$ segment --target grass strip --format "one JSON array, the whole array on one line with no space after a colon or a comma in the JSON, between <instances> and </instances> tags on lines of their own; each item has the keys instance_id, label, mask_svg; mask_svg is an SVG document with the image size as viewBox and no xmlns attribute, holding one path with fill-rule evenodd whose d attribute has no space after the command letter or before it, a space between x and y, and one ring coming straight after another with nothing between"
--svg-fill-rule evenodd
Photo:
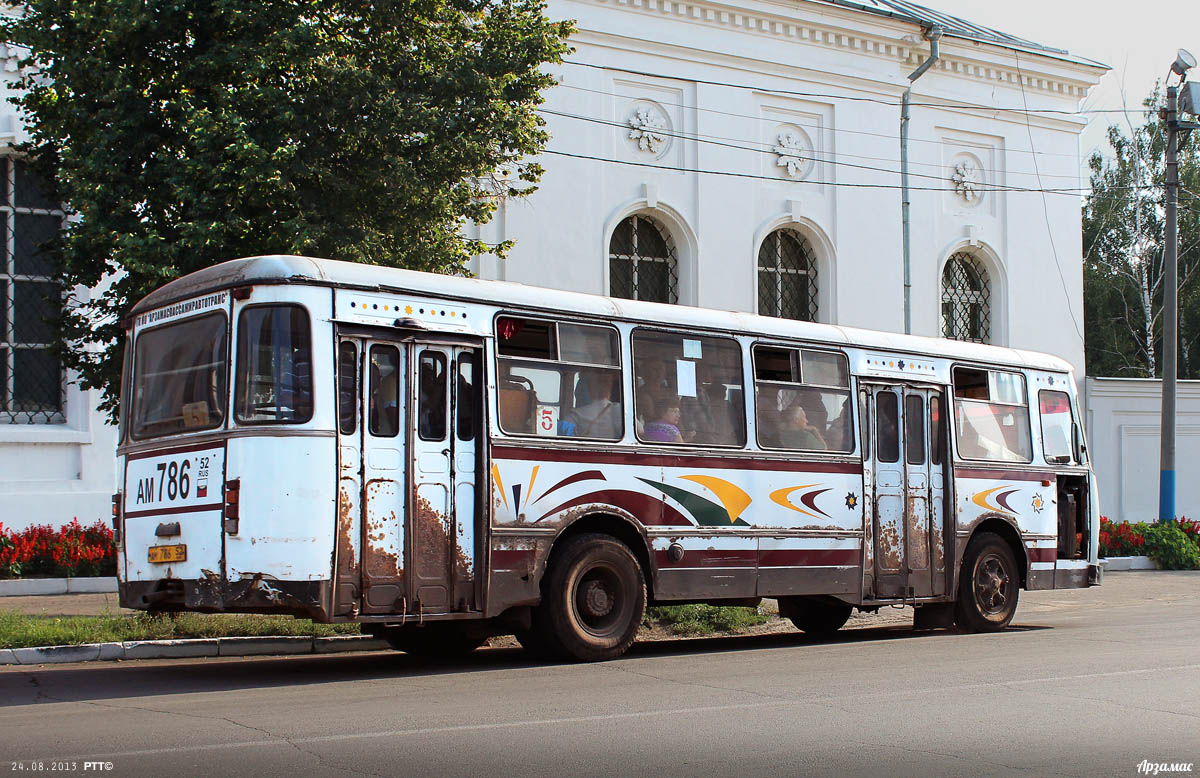
<instances>
[{"instance_id":1,"label":"grass strip","mask_svg":"<svg viewBox=\"0 0 1200 778\"><path fill-rule=\"evenodd\" d=\"M654 606L647 609L645 622L648 626L659 625L678 635L696 635L716 633L737 633L767 622L770 617L755 608L747 607L717 606L702 604Z\"/></svg>"},{"instance_id":2,"label":"grass strip","mask_svg":"<svg viewBox=\"0 0 1200 778\"><path fill-rule=\"evenodd\" d=\"M156 615L144 614L88 616L44 616L28 615L12 610L0 610L0 648L14 648L127 641L246 636L308 636L323 637L360 634L359 624L319 624L307 619L273 615L183 613Z\"/></svg>"}]
</instances>

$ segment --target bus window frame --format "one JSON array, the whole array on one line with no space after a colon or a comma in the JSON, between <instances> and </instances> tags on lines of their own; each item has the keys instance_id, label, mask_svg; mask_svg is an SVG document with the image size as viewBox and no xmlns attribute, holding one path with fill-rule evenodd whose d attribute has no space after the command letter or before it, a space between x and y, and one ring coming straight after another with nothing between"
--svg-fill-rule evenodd
<instances>
[{"instance_id":1,"label":"bus window frame","mask_svg":"<svg viewBox=\"0 0 1200 778\"><path fill-rule=\"evenodd\" d=\"M227 308L217 307L194 315L173 319L138 330L133 337L133 362L130 375L130 398L127 425L127 434L131 441L142 442L198 433L210 433L227 429L231 415L231 408L234 398L233 381L230 380L233 366L234 350L232 328L232 317ZM186 322L200 319L211 315L219 315L224 318L225 330L225 347L226 383L221 417L215 425L179 431L158 435L136 435L137 421L136 384L138 363L137 349L141 338L160 329Z\"/></svg>"},{"instance_id":2,"label":"bus window frame","mask_svg":"<svg viewBox=\"0 0 1200 778\"><path fill-rule=\"evenodd\" d=\"M231 412L230 417L239 428L287 425L297 426L311 423L317 414L318 402L318 392L315 370L313 317L307 306L302 303L294 301L273 301L246 305L237 310L236 328L231 327L229 363L233 379L230 383L230 400ZM238 348L240 343L242 320L247 311L269 307L282 308L297 308L302 311L307 322L311 404L306 418L298 420L244 420L240 415L239 400L241 385L241 366Z\"/></svg>"},{"instance_id":3,"label":"bus window frame","mask_svg":"<svg viewBox=\"0 0 1200 778\"><path fill-rule=\"evenodd\" d=\"M857 405L855 377L850 364L849 355L843 351L824 344L815 347L805 343L755 339L748 343L749 362L754 386L753 398L746 392L749 402L746 413L755 420L755 444L760 451L775 453L782 452L829 456L856 456L861 446L860 431L855 422L859 414L857 409L847 406L850 416L850 428L847 440L854 441L849 451L826 449L805 449L771 445L762 441L758 421L758 405L757 388L760 383L783 389L809 388L834 390L847 393L847 402ZM796 383L757 378L757 366L755 351L759 347L786 349L793 351L794 363L799 368L801 381ZM847 380L846 386L803 382L803 351L814 352L841 357Z\"/></svg>"},{"instance_id":4,"label":"bus window frame","mask_svg":"<svg viewBox=\"0 0 1200 778\"><path fill-rule=\"evenodd\" d=\"M1036 460L1032 434L1032 415L1029 393L1029 376L1026 370L1017 367L958 362L951 362L949 366L949 395L948 428L952 438L952 448L955 459L967 462L1006 466L1031 464ZM957 405L959 401L990 406L995 405L1026 409L1026 432L1029 443L1029 458L1024 460L1008 460L968 457L962 454L959 447L959 435ZM1014 373L1021 376L1024 391L1025 405L958 397L956 389L954 371L960 367L989 373L994 372Z\"/></svg>"},{"instance_id":5,"label":"bus window frame","mask_svg":"<svg viewBox=\"0 0 1200 778\"><path fill-rule=\"evenodd\" d=\"M496 404L495 427L503 436L523 440L536 440L542 442L580 442L594 444L614 444L625 440L629 426L626 416L633 402L626 395L623 339L621 329L612 323L600 323L595 320L569 317L553 317L504 309L496 312L492 318L491 334L495 379L487 384L492 401ZM500 411L499 380L502 375L501 360L507 360L512 364L525 364L536 369L554 370L551 366L570 366L592 370L608 370L616 373L621 397L620 432L616 438L605 438L574 435L540 435L535 431L531 433L509 431L504 428ZM530 321L544 322L553 326L553 344L556 355L562 352L559 343L558 324L563 323L597 327L616 333L615 348L616 365L521 356L508 356L501 353L501 342L496 330L498 322L502 317ZM563 394L566 388L559 369L559 406L561 411Z\"/></svg>"}]
</instances>

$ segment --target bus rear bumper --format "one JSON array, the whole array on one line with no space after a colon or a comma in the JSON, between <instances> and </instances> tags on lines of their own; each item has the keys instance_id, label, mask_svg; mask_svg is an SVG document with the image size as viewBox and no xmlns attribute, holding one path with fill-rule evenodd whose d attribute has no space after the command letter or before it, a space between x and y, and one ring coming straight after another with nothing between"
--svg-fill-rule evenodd
<instances>
[{"instance_id":1,"label":"bus rear bumper","mask_svg":"<svg viewBox=\"0 0 1200 778\"><path fill-rule=\"evenodd\" d=\"M284 581L264 578L259 575L232 582L216 576L199 579L161 579L150 581L121 581L118 586L121 607L143 610L284 614L325 622L330 620L327 605L331 600L331 582L327 580L309 581Z\"/></svg>"}]
</instances>

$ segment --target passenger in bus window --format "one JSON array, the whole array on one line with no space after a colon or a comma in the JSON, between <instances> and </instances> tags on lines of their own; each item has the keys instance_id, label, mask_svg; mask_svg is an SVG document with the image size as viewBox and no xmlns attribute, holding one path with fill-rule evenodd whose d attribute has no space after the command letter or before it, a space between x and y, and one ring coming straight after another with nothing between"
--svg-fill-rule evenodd
<instances>
[{"instance_id":1,"label":"passenger in bus window","mask_svg":"<svg viewBox=\"0 0 1200 778\"><path fill-rule=\"evenodd\" d=\"M829 450L834 451L852 451L853 445L851 438L851 420L848 413L849 405L848 396L840 395L835 398L841 401L841 407L839 413L829 422L828 427L824 436Z\"/></svg>"},{"instance_id":2,"label":"passenger in bus window","mask_svg":"<svg viewBox=\"0 0 1200 778\"><path fill-rule=\"evenodd\" d=\"M606 370L595 370L582 373L576 392L577 398L581 395L593 399L570 412L565 419L573 425L573 434L580 437L611 439L619 438L621 434L622 415L617 372ZM572 426L562 425L562 430L571 430Z\"/></svg>"},{"instance_id":3,"label":"passenger in bus window","mask_svg":"<svg viewBox=\"0 0 1200 778\"><path fill-rule=\"evenodd\" d=\"M655 420L645 423L643 437L648 441L680 443L685 442L680 430L681 414L678 401L665 398L658 403Z\"/></svg>"},{"instance_id":4,"label":"passenger in bus window","mask_svg":"<svg viewBox=\"0 0 1200 778\"><path fill-rule=\"evenodd\" d=\"M820 430L809 421L807 412L801 402L796 402L785 411L783 418L784 423L780 435L781 445L786 448L806 450L827 450L827 445Z\"/></svg>"},{"instance_id":5,"label":"passenger in bus window","mask_svg":"<svg viewBox=\"0 0 1200 778\"><path fill-rule=\"evenodd\" d=\"M532 382L528 377L513 374L511 365L505 360L500 360L500 375L498 383L498 401L501 427L505 432L531 434L535 431L535 421L537 398Z\"/></svg>"},{"instance_id":6,"label":"passenger in bus window","mask_svg":"<svg viewBox=\"0 0 1200 778\"><path fill-rule=\"evenodd\" d=\"M674 394L668 379L667 360L653 356L649 358L638 359L636 363L635 386L635 423L638 434L642 435L646 421L652 420L656 403L667 394Z\"/></svg>"},{"instance_id":7,"label":"passenger in bus window","mask_svg":"<svg viewBox=\"0 0 1200 778\"><path fill-rule=\"evenodd\" d=\"M706 363L700 363L696 397L680 397L681 415L686 417L688 424L682 432L685 440L696 443L724 445L738 442L733 422L730 417L726 386Z\"/></svg>"}]
</instances>

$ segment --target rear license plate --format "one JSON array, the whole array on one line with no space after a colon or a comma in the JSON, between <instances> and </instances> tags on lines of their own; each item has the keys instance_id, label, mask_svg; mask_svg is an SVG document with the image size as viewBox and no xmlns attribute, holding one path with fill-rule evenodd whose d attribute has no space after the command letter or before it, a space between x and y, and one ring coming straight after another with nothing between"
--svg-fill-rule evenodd
<instances>
[{"instance_id":1,"label":"rear license plate","mask_svg":"<svg viewBox=\"0 0 1200 778\"><path fill-rule=\"evenodd\" d=\"M187 557L186 552L187 548L186 544L152 546L148 548L148 561L152 563L185 562Z\"/></svg>"}]
</instances>

